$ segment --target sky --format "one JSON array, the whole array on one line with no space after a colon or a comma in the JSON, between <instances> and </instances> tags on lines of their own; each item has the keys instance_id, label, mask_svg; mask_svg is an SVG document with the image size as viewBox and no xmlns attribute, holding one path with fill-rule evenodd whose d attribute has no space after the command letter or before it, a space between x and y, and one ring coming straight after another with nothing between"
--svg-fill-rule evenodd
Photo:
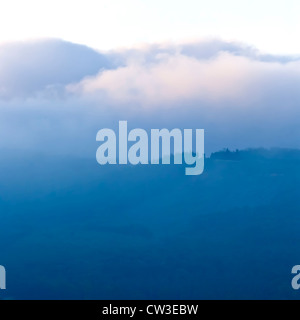
<instances>
[{"instance_id":1,"label":"sky","mask_svg":"<svg viewBox=\"0 0 300 320\"><path fill-rule=\"evenodd\" d=\"M147 130L158 128L196 128L205 130L205 149L208 153L228 147L234 149L265 147L300 148L300 129L299 125L300 109L300 44L298 40L300 1L238 0L183 1L131 0L124 1L114 0L104 1L82 0L22 1L12 0L0 5L0 148L37 150L45 152L95 157L95 139L97 131L103 128L117 128L119 120L127 120L129 128L143 128Z\"/></svg>"},{"instance_id":2,"label":"sky","mask_svg":"<svg viewBox=\"0 0 300 320\"><path fill-rule=\"evenodd\" d=\"M275 54L300 54L300 43L298 39L300 27L300 2L296 0L187 0L68 0L11 0L0 3L0 43L11 41L50 37L87 45L100 50L108 50L123 47L129 47L136 46L142 43L169 42L179 42L197 40L209 37L215 37L230 41L242 41L258 48L263 52Z\"/></svg>"}]
</instances>

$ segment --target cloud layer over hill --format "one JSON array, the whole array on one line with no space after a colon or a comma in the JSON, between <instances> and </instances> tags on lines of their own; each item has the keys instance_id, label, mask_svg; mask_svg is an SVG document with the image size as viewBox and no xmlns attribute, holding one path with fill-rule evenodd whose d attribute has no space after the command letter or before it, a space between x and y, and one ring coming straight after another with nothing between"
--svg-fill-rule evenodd
<instances>
[{"instance_id":1,"label":"cloud layer over hill","mask_svg":"<svg viewBox=\"0 0 300 320\"><path fill-rule=\"evenodd\" d=\"M25 148L36 148L56 152L87 152L87 145L92 151L96 132L102 127L117 126L118 120L128 120L132 126L151 128L160 127L205 128L207 147L211 151L220 147L299 147L300 130L298 125L300 94L299 88L300 78L300 58L292 56L274 56L260 53L257 49L238 43L229 43L214 38L193 43L174 44L170 43L147 45L134 48L117 50L109 52L98 52L87 47L58 40L43 40L35 42L11 43L0 46L0 132L1 136L0 147Z\"/></svg>"}]
</instances>

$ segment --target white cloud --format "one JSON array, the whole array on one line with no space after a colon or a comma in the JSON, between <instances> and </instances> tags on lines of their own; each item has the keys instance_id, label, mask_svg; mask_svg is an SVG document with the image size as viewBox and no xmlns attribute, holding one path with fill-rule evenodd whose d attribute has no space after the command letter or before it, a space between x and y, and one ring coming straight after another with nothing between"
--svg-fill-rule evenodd
<instances>
[{"instance_id":1,"label":"white cloud","mask_svg":"<svg viewBox=\"0 0 300 320\"><path fill-rule=\"evenodd\" d=\"M25 148L36 148L45 152L60 153L75 153L85 156L94 157L96 132L103 127L116 128L119 120L128 120L129 127L158 128L204 128L206 132L206 151L210 152L223 147L241 148L250 147L300 147L299 107L300 103L299 85L300 81L300 63L298 57L280 57L260 54L257 50L242 45L214 40L199 43L176 45L165 44L101 54L71 45L50 46L43 42L25 50L23 46L15 45L5 52L5 47L0 48L0 57L7 57L0 73L0 87L10 89L0 96L0 147ZM50 64L52 56L54 63Z\"/></svg>"},{"instance_id":2,"label":"white cloud","mask_svg":"<svg viewBox=\"0 0 300 320\"><path fill-rule=\"evenodd\" d=\"M245 104L250 101L266 101L272 96L273 92L287 98L291 94L298 96L298 90L294 83L300 83L300 61L292 61L284 63L276 61L264 61L220 51L218 54L206 59L199 59L179 53L155 53L155 58L150 61L135 62L131 60L130 64L113 70L104 70L95 76L87 77L79 83L67 86L68 91L90 96L100 99L107 98L119 105L134 103L143 106L154 107L158 106L162 108L164 104L169 105L175 102L195 101L218 104L230 103L239 104Z\"/></svg>"}]
</instances>

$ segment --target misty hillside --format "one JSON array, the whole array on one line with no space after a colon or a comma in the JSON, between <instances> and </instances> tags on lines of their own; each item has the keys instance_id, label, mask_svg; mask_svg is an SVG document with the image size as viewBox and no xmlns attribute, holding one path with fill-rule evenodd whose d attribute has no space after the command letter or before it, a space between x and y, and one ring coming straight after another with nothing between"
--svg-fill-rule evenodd
<instances>
[{"instance_id":1,"label":"misty hillside","mask_svg":"<svg viewBox=\"0 0 300 320\"><path fill-rule=\"evenodd\" d=\"M10 298L114 299L143 299L260 298L265 297L298 299L297 293L290 290L291 268L300 261L298 246L300 239L300 191L298 187L300 180L300 151L285 149L255 149L232 151L224 149L205 159L204 173L199 176L184 176L184 166L172 165L125 166L117 165L99 166L95 160L66 157L48 157L44 155L32 155L3 151L0 160L0 210L1 214L0 237L1 263L9 270L10 286L6 293L14 292Z\"/></svg>"}]
</instances>

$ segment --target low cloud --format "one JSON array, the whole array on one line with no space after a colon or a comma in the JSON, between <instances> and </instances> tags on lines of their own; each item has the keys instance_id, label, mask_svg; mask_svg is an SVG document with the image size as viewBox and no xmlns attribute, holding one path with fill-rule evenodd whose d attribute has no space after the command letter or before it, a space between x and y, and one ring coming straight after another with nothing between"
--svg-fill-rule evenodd
<instances>
[{"instance_id":1,"label":"low cloud","mask_svg":"<svg viewBox=\"0 0 300 320\"><path fill-rule=\"evenodd\" d=\"M201 41L197 43L183 44L162 44L102 53L85 47L54 40L34 43L12 44L0 47L0 104L0 147L11 148L35 149L53 153L69 153L94 157L96 145L95 138L97 130L106 127L116 128L119 120L128 120L129 127L158 128L205 128L206 152L226 147L236 148L257 147L300 147L300 131L298 121L300 114L300 95L299 91L300 75L300 61L298 57L276 56L262 54L254 48L236 43L227 43L220 40Z\"/></svg>"},{"instance_id":2,"label":"low cloud","mask_svg":"<svg viewBox=\"0 0 300 320\"><path fill-rule=\"evenodd\" d=\"M89 75L96 75L100 70L113 68L112 62L107 56L85 46L75 44L55 39L47 40L10 43L0 45L0 99L6 99L25 98L52 93L60 96L64 90L65 85L70 83L79 81Z\"/></svg>"},{"instance_id":3,"label":"low cloud","mask_svg":"<svg viewBox=\"0 0 300 320\"><path fill-rule=\"evenodd\" d=\"M95 97L100 99L109 98L117 104L137 103L143 106L155 107L180 101L182 103L188 101L209 102L215 104L223 104L229 102L235 104L247 104L247 102L268 101L273 94L280 94L282 98L288 98L291 94L298 97L298 89L296 85L300 79L300 61L293 58L288 61L280 56L276 62L274 57L267 62L265 56L254 55L253 50L247 56L243 56L239 53L219 50L218 52L212 51L210 56L206 53L204 58L198 58L194 55L184 55L185 49L178 49L179 52L160 52L156 50L151 60L148 53L138 59L131 59L127 56L128 64L113 70L102 70L95 76L87 77L78 83L67 86L67 91ZM138 56L135 51L132 56Z\"/></svg>"}]
</instances>

